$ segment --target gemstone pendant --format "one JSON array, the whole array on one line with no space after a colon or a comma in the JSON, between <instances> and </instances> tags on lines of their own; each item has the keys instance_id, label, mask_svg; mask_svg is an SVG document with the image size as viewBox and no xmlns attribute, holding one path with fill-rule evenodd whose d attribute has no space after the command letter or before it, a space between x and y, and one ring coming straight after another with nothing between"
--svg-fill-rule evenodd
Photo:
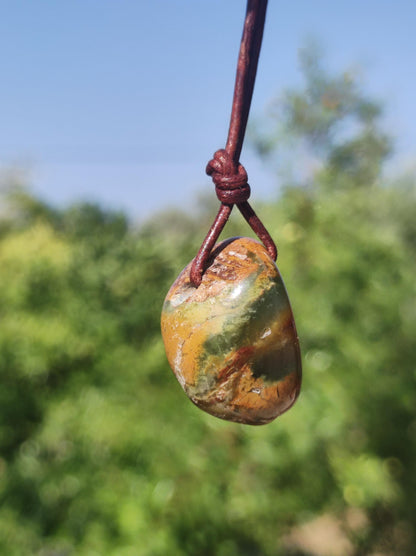
<instances>
[{"instance_id":1,"label":"gemstone pendant","mask_svg":"<svg viewBox=\"0 0 416 556\"><path fill-rule=\"evenodd\" d=\"M301 382L301 357L294 319L287 293L279 271L262 244L250 238L231 238L214 247L200 286L191 285L189 275L192 262L180 274L168 292L162 310L161 328L168 361L179 382L192 402L205 411L219 418L240 423L256 425L268 423L291 407L299 394Z\"/></svg>"}]
</instances>

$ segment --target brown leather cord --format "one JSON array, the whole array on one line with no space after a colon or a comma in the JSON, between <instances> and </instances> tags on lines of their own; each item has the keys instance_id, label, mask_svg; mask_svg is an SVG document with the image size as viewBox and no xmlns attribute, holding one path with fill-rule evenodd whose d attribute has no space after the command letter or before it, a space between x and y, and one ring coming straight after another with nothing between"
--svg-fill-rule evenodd
<instances>
[{"instance_id":1,"label":"brown leather cord","mask_svg":"<svg viewBox=\"0 0 416 556\"><path fill-rule=\"evenodd\" d=\"M199 286L211 252L228 219L235 203L274 261L277 257L277 249L270 235L249 204L250 189L246 171L239 161L245 134L254 86L264 27L267 5L267 0L248 0L245 21L239 54L229 130L225 149L218 150L207 166L206 173L211 176L216 187L216 194L221 203L219 211L193 262L190 273L190 280L193 285Z\"/></svg>"}]
</instances>

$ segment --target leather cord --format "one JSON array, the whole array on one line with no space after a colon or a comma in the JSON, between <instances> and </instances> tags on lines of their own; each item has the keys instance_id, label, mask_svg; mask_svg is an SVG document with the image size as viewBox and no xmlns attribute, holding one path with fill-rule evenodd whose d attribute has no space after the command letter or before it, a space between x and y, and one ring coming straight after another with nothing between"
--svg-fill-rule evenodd
<instances>
[{"instance_id":1,"label":"leather cord","mask_svg":"<svg viewBox=\"0 0 416 556\"><path fill-rule=\"evenodd\" d=\"M267 0L248 0L245 20L238 59L233 101L228 136L225 148L218 150L208 164L206 170L207 174L211 176L216 188L216 193L221 205L217 215L201 246L199 251L193 262L190 273L191 283L195 286L199 286L211 252L232 211L233 206L236 205L255 233L263 243L272 259L277 260L277 249L271 237L262 223L249 204L250 190L246 171L239 161L243 144L251 103L262 40L267 6Z\"/></svg>"}]
</instances>

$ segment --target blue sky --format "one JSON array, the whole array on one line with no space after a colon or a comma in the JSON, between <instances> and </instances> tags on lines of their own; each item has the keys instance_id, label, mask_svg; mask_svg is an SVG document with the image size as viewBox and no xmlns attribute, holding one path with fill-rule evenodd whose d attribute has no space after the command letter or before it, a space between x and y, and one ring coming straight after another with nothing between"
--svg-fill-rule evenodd
<instances>
[{"instance_id":1,"label":"blue sky","mask_svg":"<svg viewBox=\"0 0 416 556\"><path fill-rule=\"evenodd\" d=\"M111 208L127 210L134 219L145 219L155 210L192 198L202 190L215 192L204 172L206 163L217 148L223 147L226 139L237 57L245 9L245 0L35 0L0 0L0 169L22 168L32 189L49 201L60 204L78 200L96 200ZM416 4L414 0L306 1L279 2L270 0L251 116L260 115L270 100L283 89L301 83L296 54L308 36L318 37L326 51L329 67L337 71L359 64L364 68L366 90L386 103L386 128L398 141L397 165L405 165L416 158L416 118L414 57L416 52ZM253 199L275 197L278 184L273 176L246 146L240 159L248 171Z\"/></svg>"}]
</instances>

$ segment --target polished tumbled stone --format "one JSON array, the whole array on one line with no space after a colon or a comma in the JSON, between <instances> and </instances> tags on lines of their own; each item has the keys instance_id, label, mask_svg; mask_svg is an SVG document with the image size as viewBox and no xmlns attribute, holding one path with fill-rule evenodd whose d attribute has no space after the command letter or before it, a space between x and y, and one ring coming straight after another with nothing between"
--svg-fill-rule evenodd
<instances>
[{"instance_id":1,"label":"polished tumbled stone","mask_svg":"<svg viewBox=\"0 0 416 556\"><path fill-rule=\"evenodd\" d=\"M191 286L189 275L192 262L181 273L168 292L162 311L162 334L169 363L178 380L190 399L200 408L217 417L232 421L255 425L268 423L291 407L299 394L301 382L301 360L298 339L292 312L286 290L277 268L261 243L249 238L234 238L221 243L214 249L200 287Z\"/></svg>"}]
</instances>

